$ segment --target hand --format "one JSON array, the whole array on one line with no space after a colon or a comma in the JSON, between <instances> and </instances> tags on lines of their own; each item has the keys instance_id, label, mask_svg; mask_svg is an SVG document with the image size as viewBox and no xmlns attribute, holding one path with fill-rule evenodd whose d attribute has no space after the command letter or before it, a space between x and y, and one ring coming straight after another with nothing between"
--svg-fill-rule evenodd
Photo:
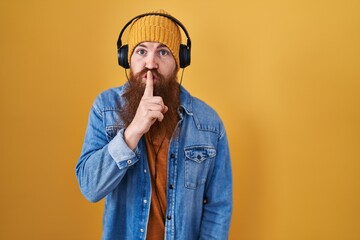
<instances>
[{"instance_id":1,"label":"hand","mask_svg":"<svg viewBox=\"0 0 360 240\"><path fill-rule=\"evenodd\" d=\"M136 112L135 116L133 120L125 131L124 136L126 142L131 149L135 149L142 135L149 131L150 127L157 121L161 122L164 118L164 114L168 111L168 107L164 104L163 99L159 96L153 96L153 76L150 70L147 72L146 85L145 90Z\"/></svg>"}]
</instances>

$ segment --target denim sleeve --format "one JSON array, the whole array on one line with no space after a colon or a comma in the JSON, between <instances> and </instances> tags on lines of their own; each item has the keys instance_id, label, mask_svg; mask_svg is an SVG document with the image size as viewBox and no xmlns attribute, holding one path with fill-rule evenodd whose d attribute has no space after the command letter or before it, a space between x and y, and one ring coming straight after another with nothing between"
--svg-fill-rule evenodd
<instances>
[{"instance_id":1,"label":"denim sleeve","mask_svg":"<svg viewBox=\"0 0 360 240\"><path fill-rule=\"evenodd\" d=\"M228 239L228 236L232 211L232 176L230 155L226 133L224 132L219 139L217 150L217 155L214 164L210 180L207 184L205 191L206 204L204 204L203 214L200 232L200 239L205 240L215 239L220 240Z\"/></svg>"},{"instance_id":2,"label":"denim sleeve","mask_svg":"<svg viewBox=\"0 0 360 240\"><path fill-rule=\"evenodd\" d=\"M94 105L90 112L81 155L76 167L76 176L82 193L90 202L96 202L100 200L110 193L120 183L128 168L138 161L139 152L138 147L133 151L128 147L123 137L124 129L121 129L113 139L109 141L106 135L103 118L101 111Z\"/></svg>"}]
</instances>

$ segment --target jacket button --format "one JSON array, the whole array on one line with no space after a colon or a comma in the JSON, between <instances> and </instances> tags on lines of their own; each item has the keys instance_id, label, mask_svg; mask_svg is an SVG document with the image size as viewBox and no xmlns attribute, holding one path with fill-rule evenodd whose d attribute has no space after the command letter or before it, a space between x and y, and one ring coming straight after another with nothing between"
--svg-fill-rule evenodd
<instances>
[{"instance_id":1,"label":"jacket button","mask_svg":"<svg viewBox=\"0 0 360 240\"><path fill-rule=\"evenodd\" d=\"M171 184L169 187L170 189L174 189L174 185Z\"/></svg>"},{"instance_id":2,"label":"jacket button","mask_svg":"<svg viewBox=\"0 0 360 240\"><path fill-rule=\"evenodd\" d=\"M167 220L171 220L171 216L169 214L167 217Z\"/></svg>"},{"instance_id":3,"label":"jacket button","mask_svg":"<svg viewBox=\"0 0 360 240\"><path fill-rule=\"evenodd\" d=\"M172 153L170 156L170 158L175 158L175 154Z\"/></svg>"}]
</instances>

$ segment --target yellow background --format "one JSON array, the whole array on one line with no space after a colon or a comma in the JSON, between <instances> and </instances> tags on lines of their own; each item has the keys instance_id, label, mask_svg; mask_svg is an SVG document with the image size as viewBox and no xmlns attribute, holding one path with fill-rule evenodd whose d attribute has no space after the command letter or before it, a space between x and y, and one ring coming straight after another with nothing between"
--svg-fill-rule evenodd
<instances>
[{"instance_id":1,"label":"yellow background","mask_svg":"<svg viewBox=\"0 0 360 240\"><path fill-rule=\"evenodd\" d=\"M117 66L116 41L122 27L131 17L144 12L164 8L180 20L187 28L192 39L192 65L185 70L183 84L192 94L201 98L214 107L222 117L228 132L232 158L234 181L234 208L230 236L234 240L360 240L360 2L356 0L272 0L226 0L222 1L200 0L167 1L135 0L130 1L112 0L97 1L73 0L52 1L40 0L1 0L0 5L0 154L1 158L0 183L0 239L100 239L102 219L103 203L93 204L87 202L79 192L74 170L81 148L89 109L96 95L105 89L125 83L124 70Z\"/></svg>"}]
</instances>

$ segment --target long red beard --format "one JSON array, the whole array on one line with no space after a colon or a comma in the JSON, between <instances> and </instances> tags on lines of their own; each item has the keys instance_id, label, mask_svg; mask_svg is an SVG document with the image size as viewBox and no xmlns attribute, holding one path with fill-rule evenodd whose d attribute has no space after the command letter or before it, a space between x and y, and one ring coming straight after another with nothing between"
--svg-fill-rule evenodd
<instances>
[{"instance_id":1,"label":"long red beard","mask_svg":"<svg viewBox=\"0 0 360 240\"><path fill-rule=\"evenodd\" d=\"M168 78L166 78L155 70L151 70L153 76L156 76L157 80L154 84L154 96L161 96L165 105L168 107L168 111L164 114L164 118L162 122L157 121L152 125L150 129L150 133L152 137L158 137L165 133L167 137L171 138L176 125L179 120L179 116L177 110L179 106L180 98L180 92L179 85L177 82L176 71ZM132 121L136 113L139 104L143 95L145 88L146 84L142 81L142 77L148 70L146 68L139 73L135 75L130 71L130 76L129 83L123 95L125 99L126 103L122 112L122 119L124 122L126 128Z\"/></svg>"}]
</instances>

